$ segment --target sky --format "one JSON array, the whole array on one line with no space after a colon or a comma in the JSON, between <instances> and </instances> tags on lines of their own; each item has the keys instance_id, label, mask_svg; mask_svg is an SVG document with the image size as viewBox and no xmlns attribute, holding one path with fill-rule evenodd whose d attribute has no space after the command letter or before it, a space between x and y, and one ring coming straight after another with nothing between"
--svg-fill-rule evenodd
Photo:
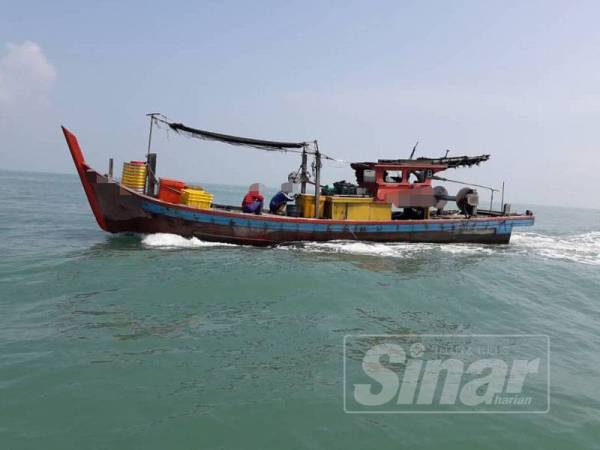
<instances>
[{"instance_id":1,"label":"sky","mask_svg":"<svg viewBox=\"0 0 600 450\"><path fill-rule=\"evenodd\" d=\"M0 1L0 165L1 169L75 173L59 126L64 125L78 136L89 165L106 172L109 157L115 157L117 175L123 161L144 158L148 140L148 112L158 112L193 127L257 138L294 141L318 140L322 152L344 161L407 157L418 140L417 156L461 155L492 154L490 161L476 168L447 171L445 177L496 187L506 182L506 200L525 205L544 204L600 208L598 191L600 153L600 1L287 1L90 2ZM299 164L297 155L274 154L181 137L160 129L154 134L152 150L158 153L158 175L208 183L280 185ZM322 181L354 180L352 171L344 162L326 162Z\"/></svg>"}]
</instances>

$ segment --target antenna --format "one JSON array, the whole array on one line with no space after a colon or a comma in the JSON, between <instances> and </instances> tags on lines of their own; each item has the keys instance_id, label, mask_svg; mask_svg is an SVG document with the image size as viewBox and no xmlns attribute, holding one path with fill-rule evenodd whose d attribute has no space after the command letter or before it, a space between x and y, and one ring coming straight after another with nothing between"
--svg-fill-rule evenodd
<instances>
[{"instance_id":1,"label":"antenna","mask_svg":"<svg viewBox=\"0 0 600 450\"><path fill-rule=\"evenodd\" d=\"M409 160L412 160L416 150L419 143L419 141L417 141L414 146L410 155Z\"/></svg>"}]
</instances>

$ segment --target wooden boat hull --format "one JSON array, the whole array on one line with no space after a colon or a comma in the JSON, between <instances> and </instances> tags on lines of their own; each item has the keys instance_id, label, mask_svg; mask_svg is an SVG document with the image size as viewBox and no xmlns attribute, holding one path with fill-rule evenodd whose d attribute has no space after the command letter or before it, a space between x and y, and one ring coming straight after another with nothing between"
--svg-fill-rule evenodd
<instances>
[{"instance_id":1,"label":"wooden boat hull","mask_svg":"<svg viewBox=\"0 0 600 450\"><path fill-rule=\"evenodd\" d=\"M265 246L304 241L352 240L386 242L416 242L449 243L465 242L493 244L505 244L509 242L513 227L534 225L534 216L479 217L466 219L449 219L374 221L340 221L325 219L312 219L265 215L253 215L219 209L201 210L169 203L138 193L99 173L87 165L75 136L63 127L64 133L85 192L97 222L103 230L113 233L125 232L148 233L170 233L212 241Z\"/></svg>"}]
</instances>

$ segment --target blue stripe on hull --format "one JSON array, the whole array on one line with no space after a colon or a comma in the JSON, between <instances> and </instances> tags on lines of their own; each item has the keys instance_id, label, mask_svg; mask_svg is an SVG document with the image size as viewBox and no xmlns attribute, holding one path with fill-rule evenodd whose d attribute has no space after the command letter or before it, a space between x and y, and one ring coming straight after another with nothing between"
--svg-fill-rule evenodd
<instances>
[{"instance_id":1,"label":"blue stripe on hull","mask_svg":"<svg viewBox=\"0 0 600 450\"><path fill-rule=\"evenodd\" d=\"M142 206L145 211L193 222L222 225L226 226L254 228L262 230L314 232L386 233L393 232L407 233L414 232L457 232L479 231L493 228L497 234L509 234L514 226L529 226L533 225L533 219L471 221L467 220L460 220L450 223L446 222L436 223L415 223L411 224L401 223L379 224L330 224L284 221L274 221L262 219L258 216L249 215L248 218L230 217L208 214L199 211L193 211L169 207L150 202L144 201Z\"/></svg>"}]
</instances>

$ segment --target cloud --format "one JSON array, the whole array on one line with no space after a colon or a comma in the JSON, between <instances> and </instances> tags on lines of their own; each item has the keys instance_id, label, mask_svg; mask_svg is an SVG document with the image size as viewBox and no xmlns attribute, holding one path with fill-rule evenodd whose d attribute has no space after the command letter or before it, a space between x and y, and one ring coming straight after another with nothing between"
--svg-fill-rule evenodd
<instances>
[{"instance_id":1,"label":"cloud","mask_svg":"<svg viewBox=\"0 0 600 450\"><path fill-rule=\"evenodd\" d=\"M19 44L8 43L5 47L6 52L0 59L0 108L19 106L33 106L45 103L57 75L54 66L50 64L38 44L29 41Z\"/></svg>"}]
</instances>

